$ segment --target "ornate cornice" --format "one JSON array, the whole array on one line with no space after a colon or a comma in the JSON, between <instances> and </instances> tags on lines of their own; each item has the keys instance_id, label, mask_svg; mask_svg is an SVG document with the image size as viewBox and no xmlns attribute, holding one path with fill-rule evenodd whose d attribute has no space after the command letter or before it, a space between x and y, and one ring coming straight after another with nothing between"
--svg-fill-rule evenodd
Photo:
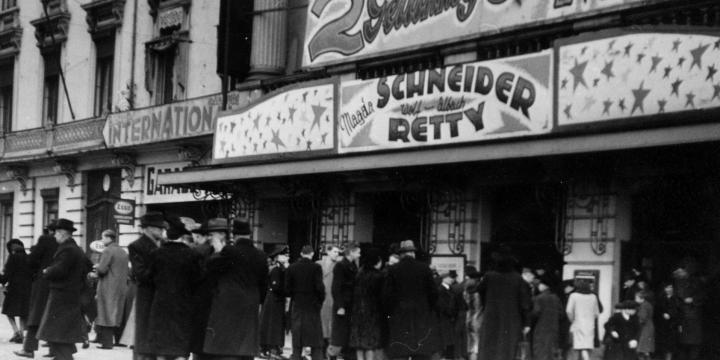
<instances>
[{"instance_id":1,"label":"ornate cornice","mask_svg":"<svg viewBox=\"0 0 720 360\"><path fill-rule=\"evenodd\" d=\"M96 0L81 6L86 12L86 21L88 25L88 32L95 38L112 35L113 32L122 25L125 4L127 0Z\"/></svg>"},{"instance_id":2,"label":"ornate cornice","mask_svg":"<svg viewBox=\"0 0 720 360\"><path fill-rule=\"evenodd\" d=\"M124 179L128 182L128 184L131 188L134 186L135 176L135 172L137 164L135 158L133 154L125 153L117 153L115 157L112 161L113 165L118 167L125 171L125 175Z\"/></svg>"},{"instance_id":3,"label":"ornate cornice","mask_svg":"<svg viewBox=\"0 0 720 360\"><path fill-rule=\"evenodd\" d=\"M0 59L3 59L15 56L20 50L22 34L22 29L19 17L19 8L17 7L0 12Z\"/></svg>"},{"instance_id":4,"label":"ornate cornice","mask_svg":"<svg viewBox=\"0 0 720 360\"><path fill-rule=\"evenodd\" d=\"M68 11L64 10L51 13L46 17L44 16L38 19L31 21L31 23L35 28L35 36L37 41L37 45L42 51L51 50L58 46L67 40L68 29L71 16Z\"/></svg>"},{"instance_id":5,"label":"ornate cornice","mask_svg":"<svg viewBox=\"0 0 720 360\"><path fill-rule=\"evenodd\" d=\"M28 181L29 183L28 169L26 166L20 165L12 165L6 167L6 176L11 179L17 181L19 185L19 189L23 192L23 195L26 195L28 189L27 187Z\"/></svg>"},{"instance_id":6,"label":"ornate cornice","mask_svg":"<svg viewBox=\"0 0 720 360\"><path fill-rule=\"evenodd\" d=\"M62 160L56 160L56 163L53 167L53 171L58 175L62 175L66 176L67 180L67 186L73 191L78 184L76 182L77 170L75 160L64 159Z\"/></svg>"}]
</instances>

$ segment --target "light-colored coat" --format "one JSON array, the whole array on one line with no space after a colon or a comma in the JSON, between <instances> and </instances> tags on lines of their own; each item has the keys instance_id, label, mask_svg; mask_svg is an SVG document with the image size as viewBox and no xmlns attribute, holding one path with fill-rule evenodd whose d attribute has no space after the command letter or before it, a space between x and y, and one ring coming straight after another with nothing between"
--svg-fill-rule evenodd
<instances>
[{"instance_id":1,"label":"light-colored coat","mask_svg":"<svg viewBox=\"0 0 720 360\"><path fill-rule=\"evenodd\" d=\"M330 259L331 258L327 256L316 262L321 265L323 274L323 281L325 288L326 294L321 310L321 317L323 337L329 339L331 335L331 326L333 315L333 306L334 302L331 290L334 276L333 273L336 262Z\"/></svg>"},{"instance_id":2,"label":"light-colored coat","mask_svg":"<svg viewBox=\"0 0 720 360\"><path fill-rule=\"evenodd\" d=\"M568 318L571 323L570 331L572 335L573 345L573 350L594 349L595 323L595 319L600 315L599 306L597 298L595 294L584 294L575 292L570 295L566 309Z\"/></svg>"},{"instance_id":3,"label":"light-colored coat","mask_svg":"<svg viewBox=\"0 0 720 360\"><path fill-rule=\"evenodd\" d=\"M127 253L115 243L110 243L102 253L97 268L99 279L97 290L97 299L98 315L95 323L100 326L111 327L117 327L121 326L123 318L128 285L129 262Z\"/></svg>"}]
</instances>

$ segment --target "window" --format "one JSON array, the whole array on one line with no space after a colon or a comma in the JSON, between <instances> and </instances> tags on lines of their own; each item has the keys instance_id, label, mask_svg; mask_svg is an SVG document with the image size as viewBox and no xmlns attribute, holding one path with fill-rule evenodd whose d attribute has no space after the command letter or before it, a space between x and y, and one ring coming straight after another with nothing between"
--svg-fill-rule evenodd
<instances>
[{"instance_id":1,"label":"window","mask_svg":"<svg viewBox=\"0 0 720 360\"><path fill-rule=\"evenodd\" d=\"M44 79L43 102L43 119L46 126L57 124L58 111L59 83L59 51L44 54Z\"/></svg>"},{"instance_id":2,"label":"window","mask_svg":"<svg viewBox=\"0 0 720 360\"><path fill-rule=\"evenodd\" d=\"M6 254L4 254L7 242L12 239L13 215L13 193L8 194L0 194L0 241L2 246L0 248L0 259L6 259Z\"/></svg>"},{"instance_id":3,"label":"window","mask_svg":"<svg viewBox=\"0 0 720 360\"><path fill-rule=\"evenodd\" d=\"M45 227L52 221L58 219L59 207L59 189L55 188L53 189L45 189L41 190L41 194L43 199L43 227Z\"/></svg>"},{"instance_id":4,"label":"window","mask_svg":"<svg viewBox=\"0 0 720 360\"><path fill-rule=\"evenodd\" d=\"M235 84L245 80L250 70L250 55L252 38L253 20L253 8L254 2L250 1L237 1L223 0L220 4L219 24L217 28L217 37L218 41L217 56L217 73L223 76L227 71L228 81L228 88L233 88ZM227 64L224 63L227 57Z\"/></svg>"},{"instance_id":5,"label":"window","mask_svg":"<svg viewBox=\"0 0 720 360\"><path fill-rule=\"evenodd\" d=\"M17 0L1 0L1 3L0 10L7 10L16 7Z\"/></svg>"},{"instance_id":6,"label":"window","mask_svg":"<svg viewBox=\"0 0 720 360\"><path fill-rule=\"evenodd\" d=\"M11 131L13 107L13 92L14 68L12 63L4 65L0 65L0 120L3 132L7 133Z\"/></svg>"},{"instance_id":7,"label":"window","mask_svg":"<svg viewBox=\"0 0 720 360\"><path fill-rule=\"evenodd\" d=\"M173 47L165 51L157 53L157 75L155 85L155 104L165 104L173 101L173 70L175 63L175 48Z\"/></svg>"},{"instance_id":8,"label":"window","mask_svg":"<svg viewBox=\"0 0 720 360\"><path fill-rule=\"evenodd\" d=\"M96 40L96 66L95 89L95 95L94 116L100 116L112 111L112 94L113 78L114 48L115 42L113 37Z\"/></svg>"}]
</instances>

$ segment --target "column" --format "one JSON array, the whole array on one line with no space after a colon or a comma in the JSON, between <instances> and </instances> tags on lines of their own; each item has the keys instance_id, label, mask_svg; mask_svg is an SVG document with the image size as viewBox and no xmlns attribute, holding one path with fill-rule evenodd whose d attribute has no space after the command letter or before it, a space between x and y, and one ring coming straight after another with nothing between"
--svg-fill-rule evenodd
<instances>
[{"instance_id":1,"label":"column","mask_svg":"<svg viewBox=\"0 0 720 360\"><path fill-rule=\"evenodd\" d=\"M286 63L286 50L287 52L286 39L287 12L285 9L287 6L287 0L254 0L254 10L260 12L254 15L250 63L250 79L258 80L282 74L284 71ZM283 10L267 11L273 9L281 9Z\"/></svg>"}]
</instances>

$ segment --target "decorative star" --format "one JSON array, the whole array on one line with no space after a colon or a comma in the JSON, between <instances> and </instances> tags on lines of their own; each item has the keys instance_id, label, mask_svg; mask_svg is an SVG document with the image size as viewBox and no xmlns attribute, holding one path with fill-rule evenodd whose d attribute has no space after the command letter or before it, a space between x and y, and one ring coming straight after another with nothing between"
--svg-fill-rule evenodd
<instances>
[{"instance_id":1,"label":"decorative star","mask_svg":"<svg viewBox=\"0 0 720 360\"><path fill-rule=\"evenodd\" d=\"M259 113L254 119L253 122L253 128L259 130L259 122L261 117Z\"/></svg>"},{"instance_id":2,"label":"decorative star","mask_svg":"<svg viewBox=\"0 0 720 360\"><path fill-rule=\"evenodd\" d=\"M657 112L661 113L664 113L667 102L665 99L661 99L663 100L658 100L659 111Z\"/></svg>"},{"instance_id":3,"label":"decorative star","mask_svg":"<svg viewBox=\"0 0 720 360\"><path fill-rule=\"evenodd\" d=\"M307 101L307 97L308 93L307 91L302 94L303 98L303 102L306 102Z\"/></svg>"},{"instance_id":4,"label":"decorative star","mask_svg":"<svg viewBox=\"0 0 720 360\"><path fill-rule=\"evenodd\" d=\"M678 78L677 77L676 81L671 84L672 88L671 95L674 94L678 97L679 97L679 87L683 81Z\"/></svg>"},{"instance_id":5,"label":"decorative star","mask_svg":"<svg viewBox=\"0 0 720 360\"><path fill-rule=\"evenodd\" d=\"M631 90L635 99L631 111L631 116L637 108L644 114L644 103L643 105L644 100L651 91L643 88L644 84L644 80L640 85L638 89Z\"/></svg>"},{"instance_id":6,"label":"decorative star","mask_svg":"<svg viewBox=\"0 0 720 360\"><path fill-rule=\"evenodd\" d=\"M630 52L634 44L632 43L628 43L625 47L624 52L624 56L628 57L630 56Z\"/></svg>"},{"instance_id":7,"label":"decorative star","mask_svg":"<svg viewBox=\"0 0 720 360\"><path fill-rule=\"evenodd\" d=\"M574 92L580 83L587 89L587 85L583 76L583 75L589 61L585 61L581 63L578 63L576 58L574 67L569 71L573 76L573 90Z\"/></svg>"},{"instance_id":8,"label":"decorative star","mask_svg":"<svg viewBox=\"0 0 720 360\"><path fill-rule=\"evenodd\" d=\"M710 45L711 44L708 44L704 45L700 45L696 48L690 51L691 54L693 58L690 68L691 71L696 64L697 64L698 68L702 68L702 57L703 55Z\"/></svg>"},{"instance_id":9,"label":"decorative star","mask_svg":"<svg viewBox=\"0 0 720 360\"><path fill-rule=\"evenodd\" d=\"M608 45L608 52L610 52L613 48L616 42L616 39L614 39L610 41Z\"/></svg>"},{"instance_id":10,"label":"decorative star","mask_svg":"<svg viewBox=\"0 0 720 360\"><path fill-rule=\"evenodd\" d=\"M716 84L718 85L713 85L713 89L714 89L713 95L710 100L712 100L711 101L717 97L720 101L720 84Z\"/></svg>"},{"instance_id":11,"label":"decorative star","mask_svg":"<svg viewBox=\"0 0 720 360\"><path fill-rule=\"evenodd\" d=\"M625 98L621 98L618 103L618 107L620 108L621 112L624 112L626 108L625 102Z\"/></svg>"},{"instance_id":12,"label":"decorative star","mask_svg":"<svg viewBox=\"0 0 720 360\"><path fill-rule=\"evenodd\" d=\"M606 76L606 80L608 80L608 82L610 78L615 76L613 72L612 73L612 69L614 61L609 61L611 62L605 62L605 65L602 70L601 73Z\"/></svg>"},{"instance_id":13,"label":"decorative star","mask_svg":"<svg viewBox=\"0 0 720 360\"><path fill-rule=\"evenodd\" d=\"M253 143L253 149L254 147L253 151L256 152L257 152L258 148L258 143Z\"/></svg>"},{"instance_id":14,"label":"decorative star","mask_svg":"<svg viewBox=\"0 0 720 360\"><path fill-rule=\"evenodd\" d=\"M585 101L582 111L588 111L597 101L594 97L590 96L589 96L585 98Z\"/></svg>"},{"instance_id":15,"label":"decorative star","mask_svg":"<svg viewBox=\"0 0 720 360\"><path fill-rule=\"evenodd\" d=\"M271 130L272 132L272 138L270 142L276 145L276 151L279 151L279 147L282 146L285 148L286 148L285 144L284 143L280 138L279 132L280 134L280 129L276 130L278 131Z\"/></svg>"},{"instance_id":16,"label":"decorative star","mask_svg":"<svg viewBox=\"0 0 720 360\"><path fill-rule=\"evenodd\" d=\"M263 143L263 149L266 149L267 147L267 141L266 139Z\"/></svg>"},{"instance_id":17,"label":"decorative star","mask_svg":"<svg viewBox=\"0 0 720 360\"><path fill-rule=\"evenodd\" d=\"M291 123L295 122L294 121L294 115L297 110L297 109L291 106L288 110L289 112L289 118Z\"/></svg>"},{"instance_id":18,"label":"decorative star","mask_svg":"<svg viewBox=\"0 0 720 360\"><path fill-rule=\"evenodd\" d=\"M658 55L651 57L652 64L651 68L649 72L650 73L652 73L656 71L658 66L662 60L662 57L659 57Z\"/></svg>"},{"instance_id":19,"label":"decorative star","mask_svg":"<svg viewBox=\"0 0 720 360\"><path fill-rule=\"evenodd\" d=\"M326 144L326 140L328 133L326 132L321 135L321 144Z\"/></svg>"},{"instance_id":20,"label":"decorative star","mask_svg":"<svg viewBox=\"0 0 720 360\"><path fill-rule=\"evenodd\" d=\"M678 60L678 66L681 67L684 63L686 59L687 58L681 57Z\"/></svg>"},{"instance_id":21,"label":"decorative star","mask_svg":"<svg viewBox=\"0 0 720 360\"><path fill-rule=\"evenodd\" d=\"M720 49L720 40L717 40L714 44L714 49Z\"/></svg>"},{"instance_id":22,"label":"decorative star","mask_svg":"<svg viewBox=\"0 0 720 360\"><path fill-rule=\"evenodd\" d=\"M318 105L312 105L312 109L314 114L314 119L311 125L310 130L312 131L313 128L317 125L318 128L320 128L320 121L323 114L326 110L328 108Z\"/></svg>"},{"instance_id":23,"label":"decorative star","mask_svg":"<svg viewBox=\"0 0 720 360\"><path fill-rule=\"evenodd\" d=\"M569 79L566 78L562 79L561 84L561 89L565 89L567 86L568 80Z\"/></svg>"},{"instance_id":24,"label":"decorative star","mask_svg":"<svg viewBox=\"0 0 720 360\"><path fill-rule=\"evenodd\" d=\"M679 48L680 43L681 45L681 40L679 39L675 39L677 40L673 41L673 46L672 51L674 52L678 52Z\"/></svg>"},{"instance_id":25,"label":"decorative star","mask_svg":"<svg viewBox=\"0 0 720 360\"><path fill-rule=\"evenodd\" d=\"M584 55L588 49L587 45L586 47L585 45L581 50L581 55Z\"/></svg>"},{"instance_id":26,"label":"decorative star","mask_svg":"<svg viewBox=\"0 0 720 360\"><path fill-rule=\"evenodd\" d=\"M669 78L669 76L672 70L672 67L669 66L664 68L664 73L663 78Z\"/></svg>"},{"instance_id":27,"label":"decorative star","mask_svg":"<svg viewBox=\"0 0 720 360\"><path fill-rule=\"evenodd\" d=\"M640 64L645 56L645 54L644 53L640 53L638 54L637 55L637 63Z\"/></svg>"},{"instance_id":28,"label":"decorative star","mask_svg":"<svg viewBox=\"0 0 720 360\"><path fill-rule=\"evenodd\" d=\"M312 150L311 145L312 145L312 141L307 141L306 143L307 145L306 150Z\"/></svg>"},{"instance_id":29,"label":"decorative star","mask_svg":"<svg viewBox=\"0 0 720 360\"><path fill-rule=\"evenodd\" d=\"M708 66L708 76L707 74L706 80L714 81L714 76L717 72L718 71L713 64L712 66Z\"/></svg>"},{"instance_id":30,"label":"decorative star","mask_svg":"<svg viewBox=\"0 0 720 360\"><path fill-rule=\"evenodd\" d=\"M565 115L568 119L572 119L571 112L571 104L568 104L564 109L564 111L563 111Z\"/></svg>"},{"instance_id":31,"label":"decorative star","mask_svg":"<svg viewBox=\"0 0 720 360\"><path fill-rule=\"evenodd\" d=\"M609 99L608 99L603 102L603 110L602 114L604 115L605 114L610 115L610 107L612 106L613 102Z\"/></svg>"},{"instance_id":32,"label":"decorative star","mask_svg":"<svg viewBox=\"0 0 720 360\"><path fill-rule=\"evenodd\" d=\"M599 83L600 79L599 78L595 78L593 81L593 87L597 87Z\"/></svg>"},{"instance_id":33,"label":"decorative star","mask_svg":"<svg viewBox=\"0 0 720 360\"><path fill-rule=\"evenodd\" d=\"M685 106L687 107L689 106L694 108L695 106L694 102L695 94L691 93L693 92L688 92L690 93L686 94L686 98L687 100Z\"/></svg>"},{"instance_id":34,"label":"decorative star","mask_svg":"<svg viewBox=\"0 0 720 360\"><path fill-rule=\"evenodd\" d=\"M268 127L271 121L271 117L269 116L267 117L266 118L266 122L265 126Z\"/></svg>"}]
</instances>

